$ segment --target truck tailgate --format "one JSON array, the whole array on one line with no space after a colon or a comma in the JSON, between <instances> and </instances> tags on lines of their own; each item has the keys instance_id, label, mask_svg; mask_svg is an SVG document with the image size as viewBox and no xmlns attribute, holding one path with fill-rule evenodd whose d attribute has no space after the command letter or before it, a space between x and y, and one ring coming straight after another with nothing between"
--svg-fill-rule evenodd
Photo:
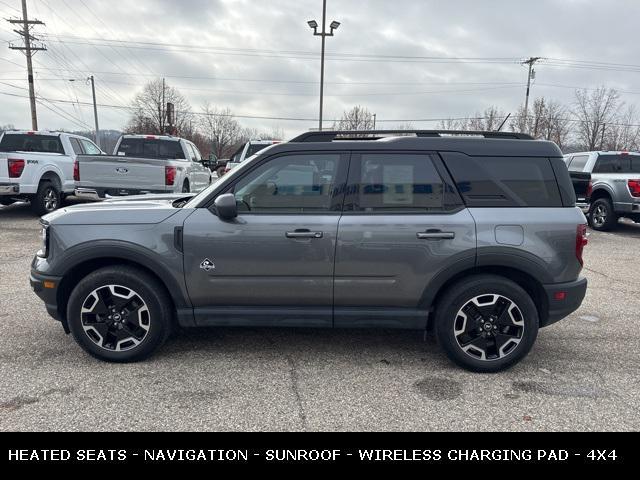
<instances>
[{"instance_id":1,"label":"truck tailgate","mask_svg":"<svg viewBox=\"0 0 640 480\"><path fill-rule=\"evenodd\" d=\"M80 181L76 183L78 187L85 188L107 189L113 191L117 194L127 194L131 191L136 192L140 191L161 192L171 190L165 184L165 160L99 155L101 156L80 155L78 158Z\"/></svg>"},{"instance_id":2,"label":"truck tailgate","mask_svg":"<svg viewBox=\"0 0 640 480\"><path fill-rule=\"evenodd\" d=\"M6 182L9 180L8 175L8 165L7 158L8 158L6 154L0 154L0 182Z\"/></svg>"}]
</instances>

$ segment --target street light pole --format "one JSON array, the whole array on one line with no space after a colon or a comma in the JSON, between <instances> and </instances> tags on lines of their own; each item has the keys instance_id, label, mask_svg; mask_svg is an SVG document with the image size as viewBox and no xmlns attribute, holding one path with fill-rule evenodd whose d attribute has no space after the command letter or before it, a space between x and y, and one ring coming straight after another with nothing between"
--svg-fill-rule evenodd
<instances>
[{"instance_id":1,"label":"street light pole","mask_svg":"<svg viewBox=\"0 0 640 480\"><path fill-rule=\"evenodd\" d=\"M324 84L324 70L325 48L325 37L334 35L333 31L339 27L340 23L336 21L332 21L330 25L330 32L326 32L326 0L323 0L323 10L321 32L318 32L318 24L315 20L307 21L308 25L314 30L314 36L321 36L321 67L320 90L319 121L319 130L321 131L323 127L323 106Z\"/></svg>"}]
</instances>

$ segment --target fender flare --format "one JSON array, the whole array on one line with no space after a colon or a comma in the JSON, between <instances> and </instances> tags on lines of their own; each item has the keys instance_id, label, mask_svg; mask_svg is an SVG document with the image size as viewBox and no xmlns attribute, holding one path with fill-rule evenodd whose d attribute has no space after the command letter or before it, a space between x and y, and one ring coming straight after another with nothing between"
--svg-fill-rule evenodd
<instances>
[{"instance_id":1,"label":"fender flare","mask_svg":"<svg viewBox=\"0 0 640 480\"><path fill-rule=\"evenodd\" d=\"M192 309L184 280L184 275L180 275L180 281L176 281L174 273L160 260L156 254L141 246L126 241L110 240L99 240L80 244L65 250L55 263L64 267L52 270L50 274L66 278L73 269L87 262L103 259L118 259L137 264L153 273L166 288L177 309Z\"/></svg>"}]
</instances>

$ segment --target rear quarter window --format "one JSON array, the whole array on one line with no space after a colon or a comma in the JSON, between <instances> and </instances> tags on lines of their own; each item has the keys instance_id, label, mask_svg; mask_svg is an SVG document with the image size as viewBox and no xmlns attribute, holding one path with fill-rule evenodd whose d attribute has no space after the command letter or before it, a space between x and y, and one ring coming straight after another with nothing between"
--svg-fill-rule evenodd
<instances>
[{"instance_id":1,"label":"rear quarter window","mask_svg":"<svg viewBox=\"0 0 640 480\"><path fill-rule=\"evenodd\" d=\"M549 159L536 157L473 157L458 153L446 153L442 156L467 206L472 207L561 207L563 204L555 175Z\"/></svg>"}]
</instances>

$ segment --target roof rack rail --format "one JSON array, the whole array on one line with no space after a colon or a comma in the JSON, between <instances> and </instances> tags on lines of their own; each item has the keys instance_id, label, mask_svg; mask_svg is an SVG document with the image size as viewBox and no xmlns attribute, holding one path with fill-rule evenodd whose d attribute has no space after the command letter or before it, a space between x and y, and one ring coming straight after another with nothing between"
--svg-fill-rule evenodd
<instances>
[{"instance_id":1,"label":"roof rack rail","mask_svg":"<svg viewBox=\"0 0 640 480\"><path fill-rule=\"evenodd\" d=\"M498 139L534 140L529 134L513 132L481 131L447 130L371 130L341 131L327 130L325 131L318 131L306 132L290 140L291 143L326 142L337 140L378 140L384 137L381 135L388 135L393 134L400 135L413 134L417 137L469 136L481 136L485 138Z\"/></svg>"}]
</instances>

